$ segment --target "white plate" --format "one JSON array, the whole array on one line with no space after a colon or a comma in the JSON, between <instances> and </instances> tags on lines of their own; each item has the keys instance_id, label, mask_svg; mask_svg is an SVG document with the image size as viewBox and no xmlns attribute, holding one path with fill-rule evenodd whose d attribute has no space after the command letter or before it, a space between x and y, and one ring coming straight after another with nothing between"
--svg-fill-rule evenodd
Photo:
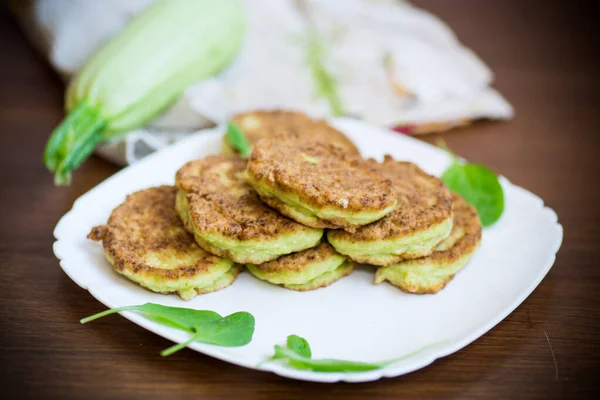
<instances>
[{"instance_id":1,"label":"white plate","mask_svg":"<svg viewBox=\"0 0 600 400\"><path fill-rule=\"evenodd\" d=\"M123 201L128 193L159 184L173 184L175 171L188 160L219 152L221 134L216 128L188 138L150 156L116 174L82 196L56 226L54 251L64 271L78 284L107 306L114 307L152 302L168 305L214 310L223 315L239 311L250 311L256 318L255 334L251 343L241 348L227 348L198 343L189 346L194 350L244 367L267 370L283 376L303 380L327 382L345 381L357 382L397 376L419 369L468 345L497 324L518 306L535 288L551 268L562 240L562 229L553 210L544 207L542 200L502 178L506 201L504 216L492 227L484 230L482 245L470 264L437 295L409 295L388 284L372 285L373 271L365 266L329 287L309 292L295 292L265 283L244 272L230 288L215 293L199 296L187 302L174 295L162 295L149 292L115 273L103 256L101 246L85 238L91 228L106 221L112 209ZM349 119L338 119L333 123L354 141L364 155L381 159L386 153L398 159L413 161L432 174L440 175L451 161L445 152L417 140ZM262 360L271 355L275 344L283 344L288 334L296 334L306 338L312 347L314 358L334 358L361 361L379 361L398 357L433 343L444 342L383 369L362 373L321 373L296 370L273 362L257 367ZM187 338L185 333L158 324L127 311L124 316L138 325L178 343Z\"/></svg>"}]
</instances>

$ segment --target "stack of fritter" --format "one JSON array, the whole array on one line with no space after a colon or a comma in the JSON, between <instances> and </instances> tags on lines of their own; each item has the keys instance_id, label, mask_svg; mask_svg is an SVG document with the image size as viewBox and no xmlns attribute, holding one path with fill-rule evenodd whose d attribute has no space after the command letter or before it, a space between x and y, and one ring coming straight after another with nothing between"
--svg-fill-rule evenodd
<instances>
[{"instance_id":1,"label":"stack of fritter","mask_svg":"<svg viewBox=\"0 0 600 400\"><path fill-rule=\"evenodd\" d=\"M260 111L238 115L233 120L239 125L253 149L249 160L240 158L225 139L223 148L225 154L188 162L176 174L176 187L164 186L143 190L130 195L123 204L115 209L106 225L94 228L88 237L102 241L107 258L118 272L152 291L163 293L177 292L184 299L225 288L233 282L244 266L257 278L294 290L305 291L327 286L352 272L356 263L376 265L375 283L387 281L405 291L412 293L437 293L468 262L481 241L481 227L476 211L458 195L452 194L439 179L427 174L412 163L396 161L387 155L383 162L362 159L356 147L347 137L324 121L314 120L301 113L284 111Z\"/></svg>"}]
</instances>

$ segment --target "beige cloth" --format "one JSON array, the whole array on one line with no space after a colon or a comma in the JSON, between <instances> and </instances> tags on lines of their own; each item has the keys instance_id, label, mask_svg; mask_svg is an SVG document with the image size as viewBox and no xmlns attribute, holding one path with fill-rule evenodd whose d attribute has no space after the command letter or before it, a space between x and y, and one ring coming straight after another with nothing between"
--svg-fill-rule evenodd
<instances>
[{"instance_id":1,"label":"beige cloth","mask_svg":"<svg viewBox=\"0 0 600 400\"><path fill-rule=\"evenodd\" d=\"M442 130L480 118L507 119L514 114L510 105L492 86L492 73L474 53L460 44L450 29L438 18L405 2L365 0L244 0L248 23L244 46L233 64L217 76L197 83L188 88L176 105L148 125L130 133L121 140L100 146L98 153L120 164L128 164L200 128L222 122L236 113L259 108L281 108L298 109L315 116L326 117L330 115L330 108L325 98L319 95L308 64L306 40L309 32L316 32L323 49L323 65L334 76L345 113L384 126L402 126L402 131L416 134ZM75 74L92 54L153 0L109 0L97 1L75 0L32 0L18 3L15 11L28 35L57 71L66 79Z\"/></svg>"}]
</instances>

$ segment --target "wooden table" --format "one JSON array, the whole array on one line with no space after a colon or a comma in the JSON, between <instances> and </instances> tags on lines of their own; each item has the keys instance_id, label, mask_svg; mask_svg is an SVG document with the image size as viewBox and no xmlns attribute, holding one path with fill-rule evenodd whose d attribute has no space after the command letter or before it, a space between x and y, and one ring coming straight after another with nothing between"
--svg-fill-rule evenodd
<instances>
[{"instance_id":1,"label":"wooden table","mask_svg":"<svg viewBox=\"0 0 600 400\"><path fill-rule=\"evenodd\" d=\"M40 159L47 135L62 117L63 86L52 71L29 49L14 23L4 13L1 18L0 109L1 216L0 249L2 303L0 309L2 349L0 353L3 398L204 398L341 399L439 397L540 398L590 397L599 391L600 323L600 213L598 145L600 97L594 3L578 2L577 8L566 2L526 1L421 1L415 2L437 14L453 28L461 40L482 56L496 73L496 86L516 106L515 120L503 123L484 122L443 135L450 147L472 161L485 163L514 182L541 196L557 212L565 230L564 242L552 271L530 297L502 323L468 347L424 369L402 377L361 384L318 384L288 380L271 374L244 369L186 350L164 359L157 353L171 343L117 316L82 329L79 319L105 307L64 275L51 251L53 226L79 196L119 169L94 156L78 171L70 188L55 188Z\"/></svg>"}]
</instances>

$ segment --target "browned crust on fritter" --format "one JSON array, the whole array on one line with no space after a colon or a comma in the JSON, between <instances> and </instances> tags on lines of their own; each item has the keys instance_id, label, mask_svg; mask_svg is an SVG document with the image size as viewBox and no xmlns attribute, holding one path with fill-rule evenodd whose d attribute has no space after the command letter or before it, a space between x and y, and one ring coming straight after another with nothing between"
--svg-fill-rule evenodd
<instances>
[{"instance_id":1,"label":"browned crust on fritter","mask_svg":"<svg viewBox=\"0 0 600 400\"><path fill-rule=\"evenodd\" d=\"M264 139L257 143L248 162L247 173L253 179L267 185L275 190L290 193L299 197L301 203L309 205L314 208L336 210L341 213L378 212L394 205L395 200L391 180L381 175L362 158L348 153L333 145L307 142L302 140L289 140L285 141ZM333 223L341 227L350 227L351 225L337 219ZM316 163L309 160L317 160Z\"/></svg>"},{"instance_id":2,"label":"browned crust on fritter","mask_svg":"<svg viewBox=\"0 0 600 400\"><path fill-rule=\"evenodd\" d=\"M453 210L454 214L453 227L453 231L450 236L455 243L448 250L434 252L428 256L403 262L403 264L414 265L413 266L438 264L444 266L459 261L462 257L470 255L476 251L481 241L482 233L482 229L479 217L475 208L464 200L460 195L453 193ZM441 290L454 278L454 274L444 277L444 280L435 285L424 287L417 285L412 286L407 284L395 285L405 292L417 294L434 294ZM456 236L461 236L457 240Z\"/></svg>"},{"instance_id":3,"label":"browned crust on fritter","mask_svg":"<svg viewBox=\"0 0 600 400\"><path fill-rule=\"evenodd\" d=\"M299 272L307 268L312 264L322 262L333 256L339 256L340 254L336 252L334 248L326 242L323 242L316 247L302 251L279 257L275 260L258 265L254 265L255 268L267 273L271 273L285 271L292 271Z\"/></svg>"},{"instance_id":4,"label":"browned crust on fritter","mask_svg":"<svg viewBox=\"0 0 600 400\"><path fill-rule=\"evenodd\" d=\"M276 198L272 197L262 197L261 200L266 204L272 208L279 211L282 214L286 215L287 211L285 207L285 203L282 202ZM339 229L341 224L345 222L342 220L339 221L339 224L335 224L334 222L325 221L325 220L316 219L309 225L314 228L318 228ZM337 219L332 220L337 222Z\"/></svg>"},{"instance_id":5,"label":"browned crust on fritter","mask_svg":"<svg viewBox=\"0 0 600 400\"><path fill-rule=\"evenodd\" d=\"M280 285L288 289L297 291L302 292L314 290L321 288L326 287L347 276L353 272L355 268L356 264L350 262L350 264L343 274L338 276L332 277L332 279L328 281L321 282L320 284L316 284L313 286L304 287L300 288L294 288L284 285Z\"/></svg>"},{"instance_id":6,"label":"browned crust on fritter","mask_svg":"<svg viewBox=\"0 0 600 400\"><path fill-rule=\"evenodd\" d=\"M107 224L94 227L87 238L97 241L102 241L105 253L110 257L115 270L121 272L126 269L138 274L155 275L167 280L176 280L182 278L189 278L207 273L214 264L219 262L220 258L204 251L196 243L193 238L185 229L174 208L176 188L172 186L160 186L139 191L127 196L125 202L113 210ZM194 253L196 262L192 265L184 265L174 269L164 269L151 266L144 262L144 255L161 250L167 250L184 254Z\"/></svg>"},{"instance_id":7,"label":"browned crust on fritter","mask_svg":"<svg viewBox=\"0 0 600 400\"><path fill-rule=\"evenodd\" d=\"M402 237L438 224L451 217L452 199L450 191L440 179L426 173L416 165L410 162L395 161L391 156L387 155L381 164L371 159L367 161L371 166L378 169L382 175L391 180L396 198L398 202L396 209L378 221L358 228L355 233L340 231L329 232L330 234L343 240L356 241L366 241L383 240Z\"/></svg>"},{"instance_id":8,"label":"browned crust on fritter","mask_svg":"<svg viewBox=\"0 0 600 400\"><path fill-rule=\"evenodd\" d=\"M426 287L427 288L416 285L412 286L404 284L396 285L392 284L400 289L404 292L412 294L434 294L440 291L453 279L455 275L454 274L446 277L441 281L438 284Z\"/></svg>"},{"instance_id":9,"label":"browned crust on fritter","mask_svg":"<svg viewBox=\"0 0 600 400\"><path fill-rule=\"evenodd\" d=\"M219 285L211 287L206 289L202 288L194 288L197 294L205 294L214 292L228 287L232 285L235 281L239 275L244 270L243 266L238 264L234 264L229 272L233 275L233 279L230 281L225 281Z\"/></svg>"},{"instance_id":10,"label":"browned crust on fritter","mask_svg":"<svg viewBox=\"0 0 600 400\"><path fill-rule=\"evenodd\" d=\"M233 117L232 121L240 127L249 143L253 145L262 139L285 135L307 139L313 141L317 141L334 144L354 154L359 154L357 147L343 133L329 125L325 120L315 120L303 113L295 111L279 110L262 110L242 113Z\"/></svg>"},{"instance_id":11,"label":"browned crust on fritter","mask_svg":"<svg viewBox=\"0 0 600 400\"><path fill-rule=\"evenodd\" d=\"M425 257L408 261L412 264L429 264L436 263L446 265L457 261L465 255L474 252L480 244L482 235L482 229L479 217L474 206L467 203L460 195L453 193L453 230L459 230L463 232L462 236L448 249L444 251L436 251ZM453 237L451 232L450 237Z\"/></svg>"},{"instance_id":12,"label":"browned crust on fritter","mask_svg":"<svg viewBox=\"0 0 600 400\"><path fill-rule=\"evenodd\" d=\"M210 156L204 159L192 161L185 164L176 174L176 185L187 193L186 197L189 204L189 214L198 233L205 234L217 234L230 238L240 240L272 240L282 235L312 230L280 214L262 202L255 191L243 180L242 176L246 166L246 161L236 156Z\"/></svg>"}]
</instances>

